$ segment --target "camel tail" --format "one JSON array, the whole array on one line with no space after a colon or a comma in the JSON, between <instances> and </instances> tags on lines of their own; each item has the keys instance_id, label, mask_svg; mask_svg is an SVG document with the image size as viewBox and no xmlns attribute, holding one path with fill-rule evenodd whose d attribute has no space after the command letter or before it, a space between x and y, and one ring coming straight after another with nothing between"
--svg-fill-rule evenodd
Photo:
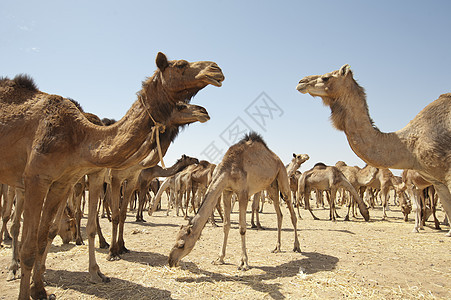
<instances>
[{"instance_id":1,"label":"camel tail","mask_svg":"<svg viewBox=\"0 0 451 300\"><path fill-rule=\"evenodd\" d=\"M167 178L166 178L159 188L157 193L155 197L153 205L151 206L148 213L150 214L148 215L152 215L156 210L160 201L161 201L161 196L166 189L169 188L171 179L173 178L169 177Z\"/></svg>"}]
</instances>

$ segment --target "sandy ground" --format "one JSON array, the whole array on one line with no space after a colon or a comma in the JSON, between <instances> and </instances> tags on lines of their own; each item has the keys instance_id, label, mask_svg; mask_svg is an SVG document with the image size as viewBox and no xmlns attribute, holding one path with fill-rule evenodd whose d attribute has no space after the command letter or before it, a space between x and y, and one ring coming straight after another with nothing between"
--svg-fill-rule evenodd
<instances>
[{"instance_id":1,"label":"sandy ground","mask_svg":"<svg viewBox=\"0 0 451 300\"><path fill-rule=\"evenodd\" d=\"M249 229L246 234L250 269L246 272L237 270L241 252L237 207L232 214L232 223L225 265L219 266L210 263L216 259L222 244L222 222L216 228L208 223L193 251L183 259L179 268L169 268L167 264L168 254L174 243L179 227L187 222L181 217L174 216L174 212L167 218L165 209L150 217L145 214L146 223L135 223L133 213L129 214L125 228L125 243L130 253L122 255L122 260L111 262L106 260L107 250L98 249L96 254L97 260L103 273L112 278L110 283L90 284L87 271L88 263L87 246L63 245L60 238L56 238L49 254L46 273L47 291L56 294L58 299L336 299L344 298L359 299L451 299L451 239L444 236L449 227L442 226L442 231L435 230L430 222L420 234L412 234L413 220L405 223L398 208L391 205L388 220L381 221L382 212L378 208L370 210L371 222L366 222L360 217L349 222L339 219L335 222L328 221L328 210L316 209L315 213L322 219L315 222L306 211L302 211L304 219L298 221L299 235L302 253L293 253L293 232L287 208L283 207L284 216L281 253L271 253L276 241L276 217L272 205L266 204L260 221L266 230ZM16 299L18 294L19 280L6 282L7 270L10 260L10 243L0 249L0 299ZM109 241L111 228L106 218L101 223L105 236ZM444 214L439 210L438 217L443 221ZM338 211L341 216L345 216L345 208Z\"/></svg>"}]
</instances>

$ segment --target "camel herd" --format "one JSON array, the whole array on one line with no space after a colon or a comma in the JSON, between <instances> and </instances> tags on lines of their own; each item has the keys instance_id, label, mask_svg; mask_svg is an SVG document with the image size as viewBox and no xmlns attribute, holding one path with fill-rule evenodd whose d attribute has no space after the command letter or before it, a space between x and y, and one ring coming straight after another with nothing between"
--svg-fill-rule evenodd
<instances>
[{"instance_id":1,"label":"camel herd","mask_svg":"<svg viewBox=\"0 0 451 300\"><path fill-rule=\"evenodd\" d=\"M406 219L411 207L408 198L414 201L415 231L422 228L427 211L420 211L426 201L430 201L436 228L440 226L434 211L438 198L447 215L451 217L451 94L444 94L425 108L404 128L392 133L382 133L374 125L369 115L364 89L356 83L348 65L327 74L303 77L296 88L299 92L321 97L325 105L330 106L333 126L344 132L353 151L369 165L362 168L348 166L342 161L331 167L318 162L311 170L300 173L297 169L310 157L305 154L294 154L291 162L286 167L258 133L251 132L235 145L231 146L218 166L183 155L173 166L166 168L162 159L183 126L196 122L206 122L210 118L206 109L190 103L191 99L207 85L220 87L225 78L217 63L205 61L168 60L163 53L157 53L155 73L144 81L135 102L123 118L109 126L94 115L85 112L72 100L40 91L32 79L26 75L0 79L0 179L3 202L0 238L12 237L12 259L8 280L20 278L19 299L48 299L56 296L47 294L43 279L47 253L56 235L60 234L65 242L83 243L80 228L84 190L88 189L88 219L86 229L89 248L89 273L92 282L109 282L109 278L102 273L95 259L94 237L98 234L101 247L109 247L108 260L116 260L127 251L123 236L126 214L136 195L138 200L136 222L144 222L143 211L149 202L149 216L156 209L164 191L168 194L169 202L190 221L180 229L169 255L169 266L177 266L182 258L191 252L205 225L217 209L223 219L223 246L216 263L224 264L233 202L238 202L242 254L239 269L246 271L249 267L246 246L246 215L249 199L253 201L252 212L257 218L257 226L261 227L258 217L260 202L267 197L273 202L277 217L277 237L274 253L281 250L282 205L288 207L294 231L293 251L300 252L295 209L302 206L314 216L310 202L311 193L315 191L317 200L328 199L331 221L338 217L335 206L339 198L348 208L345 220L349 220L355 204L366 221L370 219L369 207L375 204L371 197L366 204L363 197L375 189L379 191L385 216L389 191L393 189ZM112 226L112 237L109 246L103 237L98 219L100 211L108 211ZM387 168L405 169L402 179L393 175ZM148 195L152 185L156 194L152 204ZM6 227L12 215L10 234ZM160 176L167 179L161 184L156 180ZM190 207L195 217L189 219ZM22 235L19 243L19 232L22 225Z\"/></svg>"}]
</instances>

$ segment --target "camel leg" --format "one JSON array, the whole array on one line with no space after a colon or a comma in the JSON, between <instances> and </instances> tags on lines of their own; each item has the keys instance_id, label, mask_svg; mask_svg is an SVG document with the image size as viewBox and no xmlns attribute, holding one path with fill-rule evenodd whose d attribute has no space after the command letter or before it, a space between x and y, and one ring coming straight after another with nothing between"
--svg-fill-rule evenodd
<instances>
[{"instance_id":1,"label":"camel leg","mask_svg":"<svg viewBox=\"0 0 451 300\"><path fill-rule=\"evenodd\" d=\"M290 213L292 225L294 230L294 246L293 251L296 252L301 252L300 247L300 245L297 233L297 220L295 212L293 207L292 200L290 197L290 188L288 182L288 180L285 180L284 177L283 173L279 174L279 176L283 176L277 180L278 188L277 193L280 189L281 195L284 198Z\"/></svg>"},{"instance_id":2,"label":"camel leg","mask_svg":"<svg viewBox=\"0 0 451 300\"><path fill-rule=\"evenodd\" d=\"M120 259L119 252L119 248L117 242L117 234L120 217L119 205L120 201L120 183L114 176L111 180L111 204L110 202L111 210L112 227L111 240L110 247L108 257L107 255L107 260L111 261Z\"/></svg>"},{"instance_id":3,"label":"camel leg","mask_svg":"<svg viewBox=\"0 0 451 300\"><path fill-rule=\"evenodd\" d=\"M83 191L78 191L77 189L76 193L74 188L74 201L75 209L76 229L76 245L84 245L83 239L81 233L81 219L83 215L82 209L81 206L82 194L84 193L84 189Z\"/></svg>"},{"instance_id":4,"label":"camel leg","mask_svg":"<svg viewBox=\"0 0 451 300\"><path fill-rule=\"evenodd\" d=\"M441 230L440 223L438 220L436 216L436 210L437 198L435 194L435 188L429 188L430 197L431 201L431 205L432 213L434 220L435 229L440 230Z\"/></svg>"},{"instance_id":5,"label":"camel leg","mask_svg":"<svg viewBox=\"0 0 451 300\"><path fill-rule=\"evenodd\" d=\"M21 274L21 278L19 295L18 299L30 299L30 285L31 273L36 257L37 248L38 228L41 216L41 212L45 196L48 190L49 182L45 182L38 175L34 176L25 174L24 179L25 186L24 203L24 210L23 214L24 218L22 236L22 245L20 251ZM41 279L41 289L39 294L34 294L35 298L43 298L47 297L43 284Z\"/></svg>"},{"instance_id":6,"label":"camel leg","mask_svg":"<svg viewBox=\"0 0 451 300\"><path fill-rule=\"evenodd\" d=\"M4 200L4 205L1 210L2 212L2 221L3 221L1 230L0 231L0 247L1 245L4 237L4 240L11 240L11 237L7 229L7 223L10 219L15 195L15 188L8 186L7 195L5 199Z\"/></svg>"},{"instance_id":7,"label":"camel leg","mask_svg":"<svg viewBox=\"0 0 451 300\"><path fill-rule=\"evenodd\" d=\"M132 189L135 185L137 181L132 181L128 184L126 185L130 187L131 188L126 188L124 192L123 201L120 208L120 217L118 227L118 235L117 239L119 254L129 253L130 251L125 247L124 236L124 230L125 222L127 214L127 210L128 202L131 201L134 193Z\"/></svg>"},{"instance_id":8,"label":"camel leg","mask_svg":"<svg viewBox=\"0 0 451 300\"><path fill-rule=\"evenodd\" d=\"M434 188L435 188L438 195L443 206L443 208L445 212L449 219L451 216L451 185L447 186L441 183L434 183ZM446 236L451 237L451 228L450 230L446 235Z\"/></svg>"},{"instance_id":9,"label":"camel leg","mask_svg":"<svg viewBox=\"0 0 451 300\"><path fill-rule=\"evenodd\" d=\"M53 182L48 191L42 210L42 214L37 233L37 249L34 262L32 278L33 282L31 286L31 297L34 299L46 299L47 295L44 286L44 281L43 274L45 270L45 257L52 240L58 231L59 221L54 222L57 212L60 208L67 200L72 185L65 182ZM21 250L21 263L23 259L22 254L27 245L24 243ZM24 221L26 217L25 213L27 209L25 202ZM22 274L24 274L24 269L22 269ZM27 196L27 188L25 192Z\"/></svg>"},{"instance_id":10,"label":"camel leg","mask_svg":"<svg viewBox=\"0 0 451 300\"><path fill-rule=\"evenodd\" d=\"M409 190L413 200L412 210L415 216L415 225L413 231L415 233L419 232L419 229L423 229L422 223L421 220L421 207L419 191L416 187L411 187Z\"/></svg>"},{"instance_id":11,"label":"camel leg","mask_svg":"<svg viewBox=\"0 0 451 300\"><path fill-rule=\"evenodd\" d=\"M251 228L258 228L256 229L261 230L265 229L261 226L259 219L259 206L260 200L262 195L261 192L257 192L259 193L254 194L252 198L252 202L251 219ZM256 219L256 225L254 222L254 215Z\"/></svg>"},{"instance_id":12,"label":"camel leg","mask_svg":"<svg viewBox=\"0 0 451 300\"><path fill-rule=\"evenodd\" d=\"M283 218L283 215L280 208L280 204L277 184L278 183L274 182L268 187L267 191L270 198L272 199L277 218L277 240L276 245L273 251L272 250L273 253L277 253L281 251L281 230Z\"/></svg>"},{"instance_id":13,"label":"camel leg","mask_svg":"<svg viewBox=\"0 0 451 300\"><path fill-rule=\"evenodd\" d=\"M229 191L224 191L223 194L222 199L223 197L224 211L223 238L223 243L221 251L217 260L213 262L214 264L221 265L225 263L224 260L226 253L226 247L229 233L231 225L230 219L231 215L231 201L232 195L233 193Z\"/></svg>"},{"instance_id":14,"label":"camel leg","mask_svg":"<svg viewBox=\"0 0 451 300\"><path fill-rule=\"evenodd\" d=\"M16 204L11 227L12 241L12 260L8 270L7 282L12 280L17 279L21 276L17 272L19 269L19 240L18 240L20 229L20 224L23 211L24 203L24 190L20 189L16 189Z\"/></svg>"},{"instance_id":15,"label":"camel leg","mask_svg":"<svg viewBox=\"0 0 451 300\"><path fill-rule=\"evenodd\" d=\"M319 220L319 218L314 215L312 210L310 206L310 195L311 191L310 189L306 189L305 191L304 198L305 204L305 208L307 211L308 209L311 214L314 220Z\"/></svg>"},{"instance_id":16,"label":"camel leg","mask_svg":"<svg viewBox=\"0 0 451 300\"><path fill-rule=\"evenodd\" d=\"M247 252L246 251L246 242L245 238L246 230L246 210L248 202L249 196L247 192L242 192L238 195L239 203L239 230L241 238L241 247L242 251L240 264L238 268L240 270L245 271L249 269Z\"/></svg>"},{"instance_id":17,"label":"camel leg","mask_svg":"<svg viewBox=\"0 0 451 300\"><path fill-rule=\"evenodd\" d=\"M101 247L106 245L102 245L101 237L104 241L103 235L101 235L98 212L98 207L100 207L98 204L99 197L103 188L103 176L96 176L96 174L88 175L89 185L88 212L88 217L86 229L88 237L88 243L89 263L88 270L90 274L90 280L95 283L102 282L109 282L110 278L106 277L101 271L96 261L95 252L95 239L96 231L100 232L99 237Z\"/></svg>"},{"instance_id":18,"label":"camel leg","mask_svg":"<svg viewBox=\"0 0 451 300\"><path fill-rule=\"evenodd\" d=\"M145 222L145 220L143 218L142 212L144 208L144 206L147 200L148 195L146 186L145 188L140 188L138 194L138 206L136 216L136 222Z\"/></svg>"},{"instance_id":19,"label":"camel leg","mask_svg":"<svg viewBox=\"0 0 451 300\"><path fill-rule=\"evenodd\" d=\"M380 194L382 203L383 211L383 215L382 220L385 220L387 217L386 211L388 210L388 199L387 195L388 193L388 189L389 188L385 187L381 189Z\"/></svg>"},{"instance_id":20,"label":"camel leg","mask_svg":"<svg viewBox=\"0 0 451 300\"><path fill-rule=\"evenodd\" d=\"M99 217L100 216L96 215L96 231L99 238L99 248L104 249L108 249L110 245L107 243L105 238L102 232L100 225Z\"/></svg>"}]
</instances>

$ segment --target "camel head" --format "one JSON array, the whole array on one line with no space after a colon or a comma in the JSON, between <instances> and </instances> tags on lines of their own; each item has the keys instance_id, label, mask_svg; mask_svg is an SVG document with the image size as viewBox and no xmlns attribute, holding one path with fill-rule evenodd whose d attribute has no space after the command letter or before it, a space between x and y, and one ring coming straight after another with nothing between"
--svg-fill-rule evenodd
<instances>
[{"instance_id":1,"label":"camel head","mask_svg":"<svg viewBox=\"0 0 451 300\"><path fill-rule=\"evenodd\" d=\"M308 160L309 158L310 157L306 154L297 154L293 153L293 160L295 160L295 163L300 165L301 164Z\"/></svg>"},{"instance_id":2,"label":"camel head","mask_svg":"<svg viewBox=\"0 0 451 300\"><path fill-rule=\"evenodd\" d=\"M176 103L175 109L171 112L170 121L171 125L175 126L179 126L196 122L204 123L210 119L210 117L207 111L204 107L196 105L190 104L185 103L181 101Z\"/></svg>"},{"instance_id":3,"label":"camel head","mask_svg":"<svg viewBox=\"0 0 451 300\"><path fill-rule=\"evenodd\" d=\"M207 86L209 84L220 87L225 78L221 70L216 63L208 61L189 62L185 60L173 60L169 61L163 53L159 52L156 58L156 64L158 68L157 72L163 87L167 92L179 98L180 93L184 94L188 100L200 90Z\"/></svg>"},{"instance_id":4,"label":"camel head","mask_svg":"<svg viewBox=\"0 0 451 300\"><path fill-rule=\"evenodd\" d=\"M60 228L58 234L61 238L63 242L63 244L67 244L71 242L74 238L76 235L76 224L75 219L70 217L67 215L63 215L62 219L61 217Z\"/></svg>"},{"instance_id":5,"label":"camel head","mask_svg":"<svg viewBox=\"0 0 451 300\"><path fill-rule=\"evenodd\" d=\"M297 86L298 91L304 94L308 93L312 96L316 96L330 98L334 99L339 97L344 85L346 86L350 85L347 82L351 80L354 81L352 72L349 65L346 64L338 70L322 75L315 75L307 76L300 80Z\"/></svg>"},{"instance_id":6,"label":"camel head","mask_svg":"<svg viewBox=\"0 0 451 300\"><path fill-rule=\"evenodd\" d=\"M168 261L170 267L174 267L178 266L181 259L190 253L194 246L199 236L194 233L192 225L188 224L189 225L182 225L176 237L176 242L170 252Z\"/></svg>"},{"instance_id":7,"label":"camel head","mask_svg":"<svg viewBox=\"0 0 451 300\"><path fill-rule=\"evenodd\" d=\"M312 96L317 96L322 98L323 104L329 106L332 112L331 119L334 127L340 130L344 130L346 121L349 116L346 115L346 110L356 108L362 108L368 113L368 108L364 89L357 84L353 77L353 73L350 68L350 66L346 64L338 70L322 75L315 75L307 76L300 80L297 86L297 90L304 94L308 93ZM363 100L358 102L355 101L356 98Z\"/></svg>"}]
</instances>

